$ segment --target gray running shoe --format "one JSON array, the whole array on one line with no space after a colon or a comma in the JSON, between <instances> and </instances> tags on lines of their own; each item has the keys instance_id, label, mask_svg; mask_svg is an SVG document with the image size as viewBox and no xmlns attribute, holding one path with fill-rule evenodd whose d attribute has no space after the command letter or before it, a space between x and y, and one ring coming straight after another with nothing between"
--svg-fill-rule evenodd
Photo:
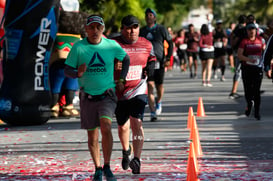
<instances>
[{"instance_id":1,"label":"gray running shoe","mask_svg":"<svg viewBox=\"0 0 273 181\"><path fill-rule=\"evenodd\" d=\"M230 99L237 99L241 97L239 94L235 93L231 93L229 96Z\"/></svg>"}]
</instances>

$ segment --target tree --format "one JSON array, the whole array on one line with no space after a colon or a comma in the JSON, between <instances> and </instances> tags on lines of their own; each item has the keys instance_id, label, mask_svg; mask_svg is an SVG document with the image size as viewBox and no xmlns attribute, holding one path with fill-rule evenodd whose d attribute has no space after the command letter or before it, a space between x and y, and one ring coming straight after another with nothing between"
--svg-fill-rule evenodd
<instances>
[{"instance_id":1,"label":"tree","mask_svg":"<svg viewBox=\"0 0 273 181\"><path fill-rule=\"evenodd\" d=\"M90 14L99 14L103 16L106 26L106 32L110 30L113 25L120 27L120 23L122 18L127 15L131 14L137 17L143 22L144 18L145 5L147 7L153 7L155 6L153 2L154 1L136 0L80 0L80 7L81 11L84 11L89 13Z\"/></svg>"},{"instance_id":2,"label":"tree","mask_svg":"<svg viewBox=\"0 0 273 181\"><path fill-rule=\"evenodd\" d=\"M270 20L272 19L273 15L273 1L271 0L238 0L233 4L232 5L229 1L230 5L229 8L225 8L225 14L223 14L223 17L228 20L230 21L237 22L237 17L241 14L246 14L244 15L253 14L256 18L257 22L260 24L265 24Z\"/></svg>"}]
</instances>

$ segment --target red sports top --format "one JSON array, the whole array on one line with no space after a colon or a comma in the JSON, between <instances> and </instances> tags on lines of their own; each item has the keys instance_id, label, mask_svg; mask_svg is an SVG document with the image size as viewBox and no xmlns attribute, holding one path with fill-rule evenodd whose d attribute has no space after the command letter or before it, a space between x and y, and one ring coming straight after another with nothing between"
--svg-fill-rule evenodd
<instances>
[{"instance_id":1,"label":"red sports top","mask_svg":"<svg viewBox=\"0 0 273 181\"><path fill-rule=\"evenodd\" d=\"M128 54L130 58L130 64L128 73L126 77L126 79L125 88L123 92L117 92L118 99L130 99L136 96L136 95L147 94L147 82L145 78L143 80L143 68L145 68L148 62L152 61L156 61L156 58L154 54L153 49L151 42L146 39L142 37L139 37L136 43L130 44L126 43L120 36L114 38ZM120 71L115 70L115 80L119 80Z\"/></svg>"},{"instance_id":2,"label":"red sports top","mask_svg":"<svg viewBox=\"0 0 273 181\"><path fill-rule=\"evenodd\" d=\"M243 65L250 65L254 66L261 67L263 63L262 60L263 47L265 43L262 39L261 37L257 36L255 40L250 40L247 38L243 39L238 47L241 48L245 51L243 51L244 56L246 56L256 60L257 61L253 63L249 62L243 62Z\"/></svg>"}]
</instances>

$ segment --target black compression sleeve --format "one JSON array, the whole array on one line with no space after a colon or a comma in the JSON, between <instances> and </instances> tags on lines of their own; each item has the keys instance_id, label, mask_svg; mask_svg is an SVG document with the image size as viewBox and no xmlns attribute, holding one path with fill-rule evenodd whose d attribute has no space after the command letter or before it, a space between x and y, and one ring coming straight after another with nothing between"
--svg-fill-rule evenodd
<instances>
[{"instance_id":1,"label":"black compression sleeve","mask_svg":"<svg viewBox=\"0 0 273 181\"><path fill-rule=\"evenodd\" d=\"M127 53L122 62L122 68L120 76L120 80L121 79L125 80L126 77L129 69L130 61L130 57L128 55Z\"/></svg>"},{"instance_id":2,"label":"black compression sleeve","mask_svg":"<svg viewBox=\"0 0 273 181\"><path fill-rule=\"evenodd\" d=\"M147 76L149 77L153 76L154 72L155 65L155 61L150 61L149 63L148 61L146 68L147 72Z\"/></svg>"}]
</instances>

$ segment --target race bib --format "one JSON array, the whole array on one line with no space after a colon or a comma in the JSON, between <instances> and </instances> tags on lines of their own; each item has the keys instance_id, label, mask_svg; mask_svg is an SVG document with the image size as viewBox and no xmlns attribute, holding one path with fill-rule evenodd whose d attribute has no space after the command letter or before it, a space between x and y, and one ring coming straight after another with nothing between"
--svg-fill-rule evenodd
<instances>
[{"instance_id":1,"label":"race bib","mask_svg":"<svg viewBox=\"0 0 273 181\"><path fill-rule=\"evenodd\" d=\"M160 62L156 61L155 64L155 69L160 69Z\"/></svg>"},{"instance_id":2,"label":"race bib","mask_svg":"<svg viewBox=\"0 0 273 181\"><path fill-rule=\"evenodd\" d=\"M255 62L251 62L247 61L245 62L249 65L257 65L261 62L260 61L261 56L255 55L249 55L248 57L253 60L255 60Z\"/></svg>"},{"instance_id":3,"label":"race bib","mask_svg":"<svg viewBox=\"0 0 273 181\"><path fill-rule=\"evenodd\" d=\"M215 42L214 45L215 48L222 48L223 46L223 42Z\"/></svg>"},{"instance_id":4,"label":"race bib","mask_svg":"<svg viewBox=\"0 0 273 181\"><path fill-rule=\"evenodd\" d=\"M187 48L187 44L181 44L179 47L179 49L184 50L188 49Z\"/></svg>"},{"instance_id":5,"label":"race bib","mask_svg":"<svg viewBox=\"0 0 273 181\"><path fill-rule=\"evenodd\" d=\"M137 80L141 79L142 73L142 67L141 65L137 65L135 66L130 66L126 77L126 80Z\"/></svg>"}]
</instances>

